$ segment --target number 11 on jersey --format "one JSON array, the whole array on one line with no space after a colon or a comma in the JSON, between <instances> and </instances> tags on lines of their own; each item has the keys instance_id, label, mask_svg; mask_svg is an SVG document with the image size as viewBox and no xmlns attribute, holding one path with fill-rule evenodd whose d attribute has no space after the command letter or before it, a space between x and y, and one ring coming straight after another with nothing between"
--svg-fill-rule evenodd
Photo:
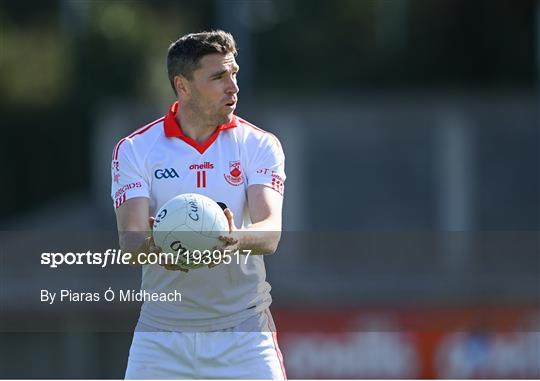
<instances>
[{"instance_id":1,"label":"number 11 on jersey","mask_svg":"<svg viewBox=\"0 0 540 381\"><path fill-rule=\"evenodd\" d=\"M206 186L206 171L197 171L197 188L205 188Z\"/></svg>"}]
</instances>

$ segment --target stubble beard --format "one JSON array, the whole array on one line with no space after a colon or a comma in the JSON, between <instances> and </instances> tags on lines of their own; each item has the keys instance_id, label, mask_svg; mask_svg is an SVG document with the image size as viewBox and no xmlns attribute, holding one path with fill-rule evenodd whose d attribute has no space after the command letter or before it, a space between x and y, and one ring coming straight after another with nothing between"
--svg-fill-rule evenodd
<instances>
[{"instance_id":1,"label":"stubble beard","mask_svg":"<svg viewBox=\"0 0 540 381\"><path fill-rule=\"evenodd\" d=\"M186 103L187 109L189 107L190 113L197 124L201 126L213 128L219 125L228 123L232 120L232 115L222 115L216 112L214 113L208 112L207 108L204 107L198 96L194 96L190 101Z\"/></svg>"}]
</instances>

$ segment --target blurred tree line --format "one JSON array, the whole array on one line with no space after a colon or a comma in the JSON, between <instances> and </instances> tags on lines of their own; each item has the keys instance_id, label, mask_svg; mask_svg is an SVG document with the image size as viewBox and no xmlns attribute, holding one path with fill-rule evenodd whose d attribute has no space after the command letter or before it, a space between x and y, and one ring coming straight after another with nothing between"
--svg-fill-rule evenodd
<instances>
[{"instance_id":1,"label":"blurred tree line","mask_svg":"<svg viewBox=\"0 0 540 381\"><path fill-rule=\"evenodd\" d=\"M90 167L89 144L96 108L112 99L121 98L154 104L163 100L163 111L172 95L166 75L165 56L168 45L182 34L218 27L219 12L228 7L228 1L52 1L23 0L0 2L0 108L2 115L2 129L0 170L3 180L0 195L5 201L0 208L0 215L5 217L73 192L88 192ZM417 90L438 88L494 90L521 89L531 92L535 84L535 1L531 0L369 0L305 0L243 2L243 12L232 16L251 34L253 49L253 89L255 95L267 92L329 93L380 90Z\"/></svg>"}]
</instances>

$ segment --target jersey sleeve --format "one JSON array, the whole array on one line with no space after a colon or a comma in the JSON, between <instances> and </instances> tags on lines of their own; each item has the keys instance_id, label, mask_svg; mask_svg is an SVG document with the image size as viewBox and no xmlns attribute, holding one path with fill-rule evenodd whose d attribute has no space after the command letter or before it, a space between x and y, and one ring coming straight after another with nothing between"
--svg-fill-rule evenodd
<instances>
[{"instance_id":1,"label":"jersey sleeve","mask_svg":"<svg viewBox=\"0 0 540 381\"><path fill-rule=\"evenodd\" d=\"M117 145L113 154L111 171L112 179L111 196L113 200L115 209L119 207L129 199L136 197L150 197L148 181L144 175L143 170L139 165L130 140L126 139Z\"/></svg>"},{"instance_id":2,"label":"jersey sleeve","mask_svg":"<svg viewBox=\"0 0 540 381\"><path fill-rule=\"evenodd\" d=\"M249 166L247 176L247 185L261 184L270 187L282 195L284 192L284 185L286 177L285 170L285 156L279 140L275 136L268 134L266 139L262 140Z\"/></svg>"}]
</instances>

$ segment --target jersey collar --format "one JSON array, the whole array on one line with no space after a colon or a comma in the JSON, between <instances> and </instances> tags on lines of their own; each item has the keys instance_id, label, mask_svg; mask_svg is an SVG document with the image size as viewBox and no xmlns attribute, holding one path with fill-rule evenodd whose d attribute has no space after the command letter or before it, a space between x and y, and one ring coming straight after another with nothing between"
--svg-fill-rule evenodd
<instances>
[{"instance_id":1,"label":"jersey collar","mask_svg":"<svg viewBox=\"0 0 540 381\"><path fill-rule=\"evenodd\" d=\"M167 137L175 137L181 139L194 148L201 154L205 152L217 138L220 131L227 129L237 127L237 120L234 114L232 120L229 124L223 124L219 125L211 136L207 140L202 143L200 143L184 134L180 125L176 117L179 107L178 101L173 103L164 119L164 132Z\"/></svg>"}]
</instances>

